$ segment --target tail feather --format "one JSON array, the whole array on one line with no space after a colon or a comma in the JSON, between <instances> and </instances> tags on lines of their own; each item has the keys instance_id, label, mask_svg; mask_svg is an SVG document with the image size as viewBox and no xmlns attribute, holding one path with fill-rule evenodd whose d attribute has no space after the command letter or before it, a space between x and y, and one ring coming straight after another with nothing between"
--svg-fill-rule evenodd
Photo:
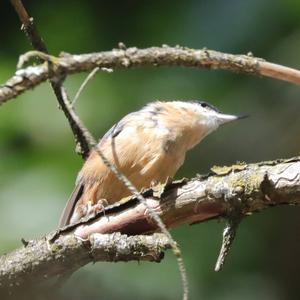
<instances>
[{"instance_id":1,"label":"tail feather","mask_svg":"<svg viewBox=\"0 0 300 300\"><path fill-rule=\"evenodd\" d=\"M59 228L61 228L69 224L70 219L74 211L75 206L79 199L81 198L83 191L84 186L81 184L77 184L70 197L64 209L59 222Z\"/></svg>"}]
</instances>

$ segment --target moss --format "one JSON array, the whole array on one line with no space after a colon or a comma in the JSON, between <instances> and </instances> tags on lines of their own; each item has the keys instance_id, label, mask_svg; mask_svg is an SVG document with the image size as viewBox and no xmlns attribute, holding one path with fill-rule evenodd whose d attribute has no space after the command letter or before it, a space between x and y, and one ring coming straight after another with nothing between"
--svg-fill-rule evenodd
<instances>
[{"instance_id":1,"label":"moss","mask_svg":"<svg viewBox=\"0 0 300 300\"><path fill-rule=\"evenodd\" d=\"M250 194L254 192L256 192L260 190L260 186L262 179L261 175L260 173L252 172L246 172L238 176L234 177L231 183L230 183L235 191L236 188L237 190L243 187L244 194Z\"/></svg>"},{"instance_id":2,"label":"moss","mask_svg":"<svg viewBox=\"0 0 300 300\"><path fill-rule=\"evenodd\" d=\"M55 244L55 243L51 245L51 253L55 254L59 252L61 249L62 248L61 245Z\"/></svg>"},{"instance_id":3,"label":"moss","mask_svg":"<svg viewBox=\"0 0 300 300\"><path fill-rule=\"evenodd\" d=\"M243 162L237 162L236 164L229 166L213 166L211 169L212 172L216 175L217 175L221 176L226 175L232 172L239 172L245 170L247 166L248 165Z\"/></svg>"}]
</instances>

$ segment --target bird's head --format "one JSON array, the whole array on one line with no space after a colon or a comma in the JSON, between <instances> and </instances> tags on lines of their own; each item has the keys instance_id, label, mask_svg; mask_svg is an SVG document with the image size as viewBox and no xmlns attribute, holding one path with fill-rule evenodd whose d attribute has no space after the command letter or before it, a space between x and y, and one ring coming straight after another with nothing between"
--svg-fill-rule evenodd
<instances>
[{"instance_id":1,"label":"bird's head","mask_svg":"<svg viewBox=\"0 0 300 300\"><path fill-rule=\"evenodd\" d=\"M134 125L139 124L152 130L154 129L157 136L179 142L180 143L186 144L186 148L189 149L201 141L206 136L217 129L221 125L246 117L245 115L235 115L222 113L216 108L207 102L194 100L187 101L157 101L149 104L136 113L128 115L132 118L135 117L137 121L133 122Z\"/></svg>"},{"instance_id":2,"label":"bird's head","mask_svg":"<svg viewBox=\"0 0 300 300\"><path fill-rule=\"evenodd\" d=\"M219 111L217 108L210 104L206 102L202 101L192 101L187 103L191 104L194 109L194 111L196 115L198 124L205 130L207 131L207 134L215 130L220 126L227 123L247 117L247 115L239 115L225 114Z\"/></svg>"},{"instance_id":3,"label":"bird's head","mask_svg":"<svg viewBox=\"0 0 300 300\"><path fill-rule=\"evenodd\" d=\"M158 111L157 118L163 123L163 127L167 128L174 136L174 140L179 140L183 143L186 143L186 148L190 149L201 141L206 136L217 129L221 125L246 117L245 115L235 115L222 113L216 108L207 102L201 101L192 100L188 101L180 101L156 102L148 106L148 111Z\"/></svg>"}]
</instances>

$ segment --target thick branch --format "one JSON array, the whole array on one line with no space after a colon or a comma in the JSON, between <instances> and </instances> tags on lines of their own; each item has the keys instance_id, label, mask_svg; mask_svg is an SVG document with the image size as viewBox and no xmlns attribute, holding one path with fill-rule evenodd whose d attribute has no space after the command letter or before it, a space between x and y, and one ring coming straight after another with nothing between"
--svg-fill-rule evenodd
<instances>
[{"instance_id":1,"label":"thick branch","mask_svg":"<svg viewBox=\"0 0 300 300\"><path fill-rule=\"evenodd\" d=\"M300 204L300 158L297 158L245 165L235 165L228 167L212 167L212 173L204 177L195 178L187 181L174 182L166 186L159 186L144 195L148 204L156 211L168 228L172 228L184 224L189 224L202 221L221 216L232 215L234 211L245 216L272 206L286 204ZM151 219L145 206L137 202L132 201L127 210L121 205L111 211L106 211L105 216L91 220L86 224L76 227L75 234L84 239L93 232L107 233L119 231L128 235L156 232L157 226Z\"/></svg>"},{"instance_id":2,"label":"thick branch","mask_svg":"<svg viewBox=\"0 0 300 300\"><path fill-rule=\"evenodd\" d=\"M132 236L130 237L116 233L110 235L98 234L91 234L87 240L83 241L77 238L72 234L62 235L53 243L48 242L48 237L35 241L30 241L23 247L11 253L0 257L0 290L12 290L17 287L31 282L35 284L54 276L61 275L77 269L90 262L103 261L121 261L142 260L159 262L163 257L163 251L171 247L166 236L159 234L144 236Z\"/></svg>"},{"instance_id":3,"label":"thick branch","mask_svg":"<svg viewBox=\"0 0 300 300\"><path fill-rule=\"evenodd\" d=\"M170 246L167 238L150 236L146 237L129 237L118 235L106 237L98 234L118 232L130 235L155 232L158 225L152 220L146 207L133 197L112 208L83 223L61 230L38 241L31 242L26 246L0 258L0 286L16 285L24 282L29 278L42 280L80 267L94 260L114 261L121 260L138 260L143 259L159 261L161 251ZM300 157L290 159L245 165L235 165L228 167L214 167L209 175L195 178L190 180L183 180L159 186L144 192L147 202L160 216L164 222L169 228L184 224L188 224L208 220L216 217L229 215L236 211L245 216L272 206L286 204L300 204ZM101 241L95 247L95 240Z\"/></svg>"},{"instance_id":4,"label":"thick branch","mask_svg":"<svg viewBox=\"0 0 300 300\"><path fill-rule=\"evenodd\" d=\"M13 77L0 87L0 105L5 102L51 78L59 77L63 74L69 74L90 71L96 67L103 68L125 68L151 66L176 66L205 68L220 69L249 74L265 76L298 84L300 84L300 71L298 70L267 62L261 59L246 55L233 55L206 49L198 50L179 47L166 47L155 47L143 49L131 48L125 49L115 49L111 51L78 55L64 54L55 60L54 66L50 69L48 63L36 66L18 70Z\"/></svg>"}]
</instances>

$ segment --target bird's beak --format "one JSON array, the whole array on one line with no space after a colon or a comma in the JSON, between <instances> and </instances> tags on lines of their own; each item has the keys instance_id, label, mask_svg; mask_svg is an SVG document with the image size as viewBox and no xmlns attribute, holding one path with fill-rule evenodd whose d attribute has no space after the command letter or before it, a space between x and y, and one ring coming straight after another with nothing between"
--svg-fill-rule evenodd
<instances>
[{"instance_id":1,"label":"bird's beak","mask_svg":"<svg viewBox=\"0 0 300 300\"><path fill-rule=\"evenodd\" d=\"M217 117L218 119L219 124L222 125L229 122L241 119L248 117L248 115L233 115L218 113Z\"/></svg>"}]
</instances>

